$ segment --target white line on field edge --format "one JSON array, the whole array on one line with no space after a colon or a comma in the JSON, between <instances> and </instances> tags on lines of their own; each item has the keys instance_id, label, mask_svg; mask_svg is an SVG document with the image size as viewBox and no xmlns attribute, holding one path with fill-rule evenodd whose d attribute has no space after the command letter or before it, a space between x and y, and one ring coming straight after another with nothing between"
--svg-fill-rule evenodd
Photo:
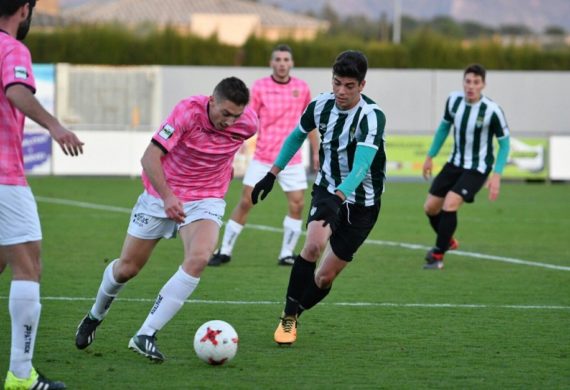
<instances>
[{"instance_id":1,"label":"white line on field edge","mask_svg":"<svg viewBox=\"0 0 570 390\"><path fill-rule=\"evenodd\" d=\"M354 307L383 307L406 308L446 308L469 309L475 308L500 309L535 310L570 310L570 306L554 305L503 305L481 304L476 304L428 303L400 303L378 302L320 302L318 305ZM184 301L189 304L213 304L236 305L282 305L284 302L276 301L241 301L219 300L211 300L192 299ZM41 297L41 300L48 301L87 301L92 302L95 298L79 297ZM150 303L155 302L155 299L145 298L116 298L115 301L134 302ZM8 300L7 296L0 296L0 300Z\"/></svg>"},{"instance_id":2,"label":"white line on field edge","mask_svg":"<svg viewBox=\"0 0 570 390\"><path fill-rule=\"evenodd\" d=\"M455 250L447 253L447 255L461 256L494 261L552 269L566 271L570 271L570 266L563 266L540 262L528 261L514 258L491 255L473 252ZM74 206L82 208L86 208L113 212L117 212L131 214L131 209L127 208L103 205L65 199L53 198L41 196L35 196L36 200L40 202ZM364 244L398 247L413 250L427 251L430 247L422 245L408 243L367 239ZM261 225L248 224L244 227L258 230L282 233L284 229Z\"/></svg>"}]
</instances>

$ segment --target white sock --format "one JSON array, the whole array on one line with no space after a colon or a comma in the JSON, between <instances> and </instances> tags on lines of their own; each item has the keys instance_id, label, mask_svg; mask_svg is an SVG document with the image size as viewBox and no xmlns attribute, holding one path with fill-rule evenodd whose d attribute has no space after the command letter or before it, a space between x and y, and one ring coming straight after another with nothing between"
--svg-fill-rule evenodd
<instances>
[{"instance_id":1,"label":"white sock","mask_svg":"<svg viewBox=\"0 0 570 390\"><path fill-rule=\"evenodd\" d=\"M302 220L293 219L288 216L285 216L283 223L284 232L281 251L279 257L282 258L288 256L292 256L294 250L302 231Z\"/></svg>"},{"instance_id":2,"label":"white sock","mask_svg":"<svg viewBox=\"0 0 570 390\"><path fill-rule=\"evenodd\" d=\"M11 318L11 326L12 332L11 345L10 366L9 370L18 378L29 378L32 367L32 360L41 310L40 297L40 284L34 281L16 280L11 282L9 301L9 310Z\"/></svg>"},{"instance_id":3,"label":"white sock","mask_svg":"<svg viewBox=\"0 0 570 390\"><path fill-rule=\"evenodd\" d=\"M182 266L178 270L161 289L153 307L139 331L138 330L137 335L152 335L160 330L173 318L183 305L185 300L191 295L199 283L200 279L192 276L183 271Z\"/></svg>"},{"instance_id":4,"label":"white sock","mask_svg":"<svg viewBox=\"0 0 570 390\"><path fill-rule=\"evenodd\" d=\"M97 294L96 300L91 309L90 313L95 319L102 320L107 314L113 301L125 284L116 282L116 281L113 275L113 265L119 260L115 258L106 268L103 274L102 281Z\"/></svg>"},{"instance_id":5,"label":"white sock","mask_svg":"<svg viewBox=\"0 0 570 390\"><path fill-rule=\"evenodd\" d=\"M239 235L243 229L244 225L241 225L234 221L230 219L226 224L221 248L220 249L220 253L226 255L230 256L233 250L236 241Z\"/></svg>"}]
</instances>

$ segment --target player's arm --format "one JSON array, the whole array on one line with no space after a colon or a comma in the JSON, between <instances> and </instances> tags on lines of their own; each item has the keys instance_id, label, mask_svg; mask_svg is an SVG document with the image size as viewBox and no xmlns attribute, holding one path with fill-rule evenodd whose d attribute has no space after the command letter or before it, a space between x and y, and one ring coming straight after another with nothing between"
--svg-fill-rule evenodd
<instances>
[{"instance_id":1,"label":"player's arm","mask_svg":"<svg viewBox=\"0 0 570 390\"><path fill-rule=\"evenodd\" d=\"M445 120L442 120L435 134L431 145L423 165L422 172L423 176L426 180L430 178L432 174L433 164L433 158L438 154L446 139L449 133L451 127L451 123Z\"/></svg>"},{"instance_id":2,"label":"player's arm","mask_svg":"<svg viewBox=\"0 0 570 390\"><path fill-rule=\"evenodd\" d=\"M489 199L493 201L497 199L499 195L500 189L500 183L503 171L505 166L507 162L510 149L510 140L509 136L505 136L505 137L498 139L499 147L498 153L493 172L487 184L487 187L489 191Z\"/></svg>"},{"instance_id":3,"label":"player's arm","mask_svg":"<svg viewBox=\"0 0 570 390\"><path fill-rule=\"evenodd\" d=\"M356 148L352 169L348 175L337 188L336 194L344 201L350 194L354 192L357 187L363 180L373 161L378 149L369 145L363 144L358 144Z\"/></svg>"},{"instance_id":4,"label":"player's arm","mask_svg":"<svg viewBox=\"0 0 570 390\"><path fill-rule=\"evenodd\" d=\"M47 129L52 137L60 146L65 155L69 155L76 156L83 152L83 144L74 133L62 126L57 119L44 109L28 87L22 84L13 84L8 87L6 91L6 96L11 103L13 105L27 117Z\"/></svg>"},{"instance_id":5,"label":"player's arm","mask_svg":"<svg viewBox=\"0 0 570 390\"><path fill-rule=\"evenodd\" d=\"M163 200L165 212L168 217L178 223L182 223L185 219L185 215L182 203L174 194L168 185L165 176L162 165L162 158L166 153L162 146L153 140L146 149L141 160L141 164L154 189L156 190Z\"/></svg>"},{"instance_id":6,"label":"player's arm","mask_svg":"<svg viewBox=\"0 0 570 390\"><path fill-rule=\"evenodd\" d=\"M320 144L318 134L316 131L312 131L308 133L309 142L311 147L311 155L313 167L313 168L316 173L320 168L319 152Z\"/></svg>"}]
</instances>

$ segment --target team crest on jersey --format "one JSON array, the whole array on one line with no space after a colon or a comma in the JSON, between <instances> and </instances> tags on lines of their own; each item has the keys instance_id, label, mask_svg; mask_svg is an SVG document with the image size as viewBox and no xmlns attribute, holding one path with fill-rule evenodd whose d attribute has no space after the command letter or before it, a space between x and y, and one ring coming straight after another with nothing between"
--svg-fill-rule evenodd
<instances>
[{"instance_id":1,"label":"team crest on jersey","mask_svg":"<svg viewBox=\"0 0 570 390\"><path fill-rule=\"evenodd\" d=\"M165 140L168 140L173 134L175 130L173 127L166 123L160 131L158 135Z\"/></svg>"},{"instance_id":2,"label":"team crest on jersey","mask_svg":"<svg viewBox=\"0 0 570 390\"><path fill-rule=\"evenodd\" d=\"M28 72L25 66L16 66L14 69L14 75L15 79L27 79L28 77Z\"/></svg>"},{"instance_id":3,"label":"team crest on jersey","mask_svg":"<svg viewBox=\"0 0 570 390\"><path fill-rule=\"evenodd\" d=\"M483 126L484 118L481 116L479 116L476 121L476 127L481 127Z\"/></svg>"},{"instance_id":4,"label":"team crest on jersey","mask_svg":"<svg viewBox=\"0 0 570 390\"><path fill-rule=\"evenodd\" d=\"M292 91L292 96L296 98L299 97L300 93L300 91L296 89Z\"/></svg>"}]
</instances>

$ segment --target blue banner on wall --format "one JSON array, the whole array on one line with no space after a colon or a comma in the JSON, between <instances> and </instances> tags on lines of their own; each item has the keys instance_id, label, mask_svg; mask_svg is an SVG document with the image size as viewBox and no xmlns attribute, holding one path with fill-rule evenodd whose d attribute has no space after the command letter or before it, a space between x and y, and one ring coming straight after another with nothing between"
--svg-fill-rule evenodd
<instances>
[{"instance_id":1,"label":"blue banner on wall","mask_svg":"<svg viewBox=\"0 0 570 390\"><path fill-rule=\"evenodd\" d=\"M24 132L23 148L24 164L25 170L27 174L51 174L52 145L52 140L48 132L30 119L26 118ZM36 85L36 92L35 96L44 108L53 115L55 111L55 66L51 64L34 64L33 69Z\"/></svg>"}]
</instances>

